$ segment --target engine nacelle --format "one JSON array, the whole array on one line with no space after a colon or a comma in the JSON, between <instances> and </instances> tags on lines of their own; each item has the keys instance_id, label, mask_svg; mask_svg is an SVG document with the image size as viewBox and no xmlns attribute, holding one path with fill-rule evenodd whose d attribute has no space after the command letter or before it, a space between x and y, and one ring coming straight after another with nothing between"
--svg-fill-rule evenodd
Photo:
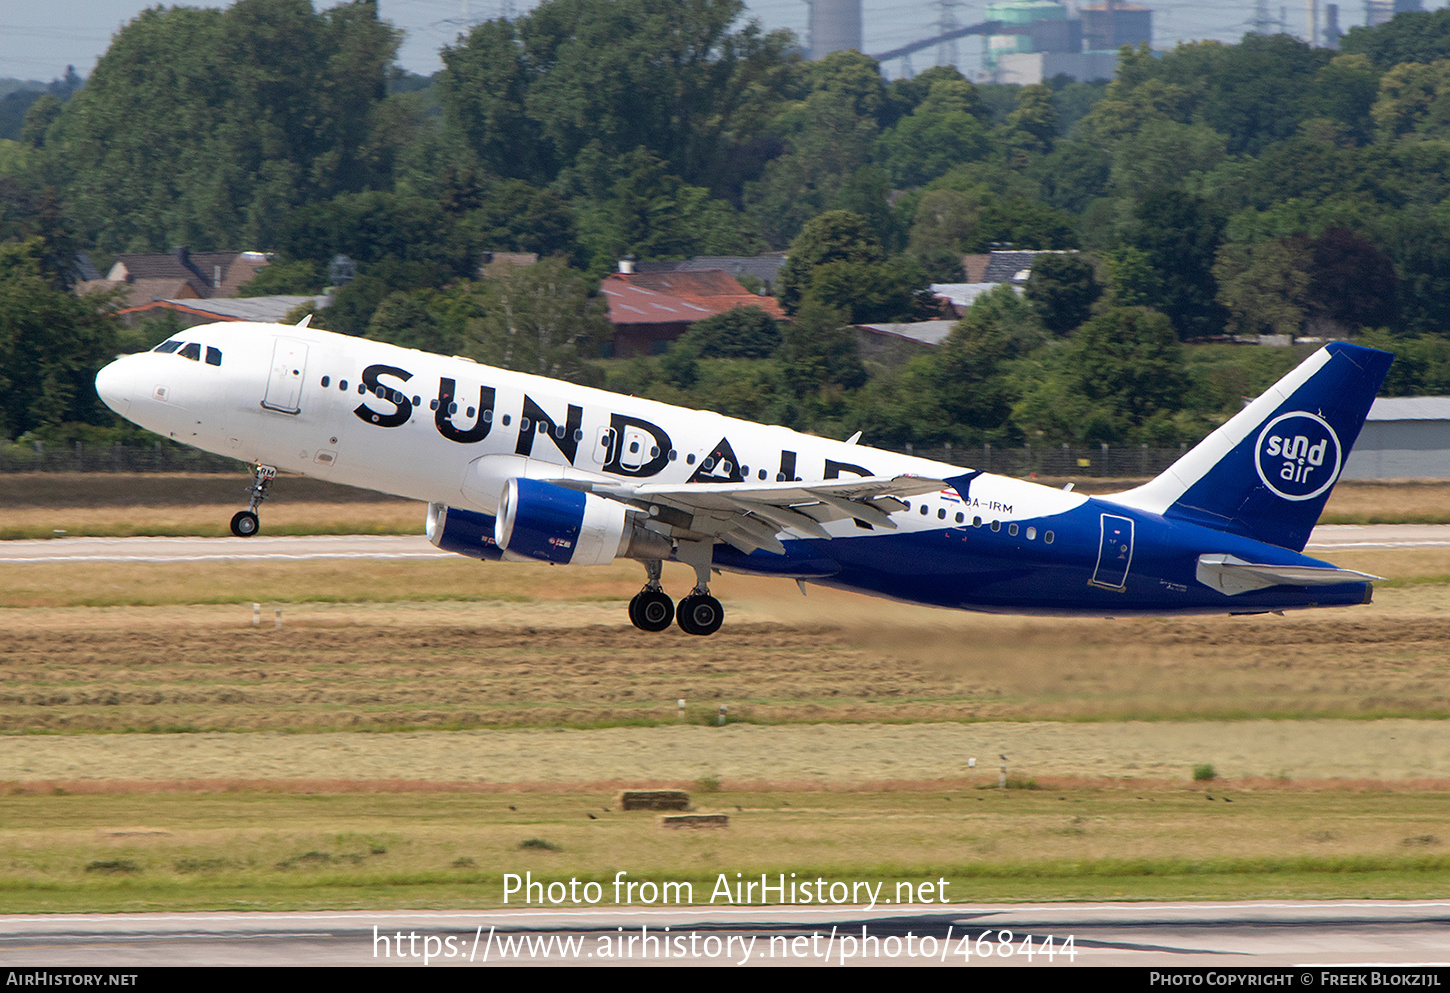
<instances>
[{"instance_id":1,"label":"engine nacelle","mask_svg":"<svg viewBox=\"0 0 1450 993\"><path fill-rule=\"evenodd\" d=\"M500 496L495 532L496 547L511 554L559 564L586 565L606 564L619 557L663 560L672 554L672 543L665 536L637 525L628 518L626 506L620 502L534 479L514 478L507 481Z\"/></svg>"},{"instance_id":2,"label":"engine nacelle","mask_svg":"<svg viewBox=\"0 0 1450 993\"><path fill-rule=\"evenodd\" d=\"M474 558L496 561L502 558L502 552L495 540L496 520L493 516L431 502L428 507L426 533L431 543L441 549Z\"/></svg>"}]
</instances>

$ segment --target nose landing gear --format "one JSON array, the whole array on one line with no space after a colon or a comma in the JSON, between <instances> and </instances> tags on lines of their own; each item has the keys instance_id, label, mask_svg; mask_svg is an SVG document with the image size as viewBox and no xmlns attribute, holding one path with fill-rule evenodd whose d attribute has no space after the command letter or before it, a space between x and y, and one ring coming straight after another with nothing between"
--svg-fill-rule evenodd
<instances>
[{"instance_id":1,"label":"nose landing gear","mask_svg":"<svg viewBox=\"0 0 1450 993\"><path fill-rule=\"evenodd\" d=\"M248 510L240 511L231 518L230 529L236 537L251 537L259 531L259 519L256 511L267 495L267 490L275 478L277 470L273 467L257 464L253 469L254 482L251 491L251 497Z\"/></svg>"}]
</instances>

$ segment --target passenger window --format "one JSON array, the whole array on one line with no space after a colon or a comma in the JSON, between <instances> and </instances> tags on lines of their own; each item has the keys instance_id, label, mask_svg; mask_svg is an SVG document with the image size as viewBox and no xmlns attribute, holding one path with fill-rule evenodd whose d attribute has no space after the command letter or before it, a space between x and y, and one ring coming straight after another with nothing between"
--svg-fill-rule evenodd
<instances>
[{"instance_id":1,"label":"passenger window","mask_svg":"<svg viewBox=\"0 0 1450 993\"><path fill-rule=\"evenodd\" d=\"M339 383L339 390L345 392L348 388L348 384L346 380L340 380Z\"/></svg>"},{"instance_id":2,"label":"passenger window","mask_svg":"<svg viewBox=\"0 0 1450 993\"><path fill-rule=\"evenodd\" d=\"M483 421L486 423L491 423L493 415L492 409L487 409L483 411Z\"/></svg>"},{"instance_id":3,"label":"passenger window","mask_svg":"<svg viewBox=\"0 0 1450 993\"><path fill-rule=\"evenodd\" d=\"M413 406L417 407L421 406L421 397L416 395L412 399Z\"/></svg>"},{"instance_id":4,"label":"passenger window","mask_svg":"<svg viewBox=\"0 0 1450 993\"><path fill-rule=\"evenodd\" d=\"M686 460L687 465L694 465L696 456L692 453L687 455Z\"/></svg>"},{"instance_id":5,"label":"passenger window","mask_svg":"<svg viewBox=\"0 0 1450 993\"><path fill-rule=\"evenodd\" d=\"M330 377L324 375L321 380L321 385L324 389L330 385Z\"/></svg>"},{"instance_id":6,"label":"passenger window","mask_svg":"<svg viewBox=\"0 0 1450 993\"><path fill-rule=\"evenodd\" d=\"M183 343L179 340L172 339L165 342L157 346L153 351L163 353L171 353L176 351Z\"/></svg>"},{"instance_id":7,"label":"passenger window","mask_svg":"<svg viewBox=\"0 0 1450 993\"><path fill-rule=\"evenodd\" d=\"M1017 523L1013 523L1009 525L1008 532L1010 536L1017 536L1019 529Z\"/></svg>"},{"instance_id":8,"label":"passenger window","mask_svg":"<svg viewBox=\"0 0 1450 993\"><path fill-rule=\"evenodd\" d=\"M964 514L958 512L955 516L955 520L957 524L963 524L965 519Z\"/></svg>"},{"instance_id":9,"label":"passenger window","mask_svg":"<svg viewBox=\"0 0 1450 993\"><path fill-rule=\"evenodd\" d=\"M924 516L928 514L928 507L924 504L922 504L919 509L920 509L920 514Z\"/></svg>"},{"instance_id":10,"label":"passenger window","mask_svg":"<svg viewBox=\"0 0 1450 993\"><path fill-rule=\"evenodd\" d=\"M521 432L528 432L531 428L531 422L529 418L525 417L521 419L520 427Z\"/></svg>"},{"instance_id":11,"label":"passenger window","mask_svg":"<svg viewBox=\"0 0 1450 993\"><path fill-rule=\"evenodd\" d=\"M944 508L938 510L938 518L942 520L946 519L946 512Z\"/></svg>"},{"instance_id":12,"label":"passenger window","mask_svg":"<svg viewBox=\"0 0 1450 993\"><path fill-rule=\"evenodd\" d=\"M200 361L201 355L201 346L197 343L188 343L178 351L179 356L195 361Z\"/></svg>"},{"instance_id":13,"label":"passenger window","mask_svg":"<svg viewBox=\"0 0 1450 993\"><path fill-rule=\"evenodd\" d=\"M439 402L436 398L431 400L430 401L430 410L437 411L439 407Z\"/></svg>"},{"instance_id":14,"label":"passenger window","mask_svg":"<svg viewBox=\"0 0 1450 993\"><path fill-rule=\"evenodd\" d=\"M577 443L583 440L584 434L582 429L575 429L573 436L573 440Z\"/></svg>"},{"instance_id":15,"label":"passenger window","mask_svg":"<svg viewBox=\"0 0 1450 993\"><path fill-rule=\"evenodd\" d=\"M206 350L206 363L218 367L222 364L222 355L221 350L213 346L208 346Z\"/></svg>"},{"instance_id":16,"label":"passenger window","mask_svg":"<svg viewBox=\"0 0 1450 993\"><path fill-rule=\"evenodd\" d=\"M471 419L475 416L475 408L469 406L466 411L466 416Z\"/></svg>"},{"instance_id":17,"label":"passenger window","mask_svg":"<svg viewBox=\"0 0 1450 993\"><path fill-rule=\"evenodd\" d=\"M1055 541L1054 531L1049 530L1044 533L1044 542L1047 544L1051 544Z\"/></svg>"},{"instance_id":18,"label":"passenger window","mask_svg":"<svg viewBox=\"0 0 1450 993\"><path fill-rule=\"evenodd\" d=\"M639 450L639 443L636 441L630 443L629 449L631 453L637 453Z\"/></svg>"},{"instance_id":19,"label":"passenger window","mask_svg":"<svg viewBox=\"0 0 1450 993\"><path fill-rule=\"evenodd\" d=\"M1001 522L996 520L991 522L990 527L992 531L997 532L1001 531Z\"/></svg>"},{"instance_id":20,"label":"passenger window","mask_svg":"<svg viewBox=\"0 0 1450 993\"><path fill-rule=\"evenodd\" d=\"M767 473L765 469L759 469L757 475L759 480L764 481L767 477Z\"/></svg>"},{"instance_id":21,"label":"passenger window","mask_svg":"<svg viewBox=\"0 0 1450 993\"><path fill-rule=\"evenodd\" d=\"M982 518L979 516L974 516L972 523L973 528L979 528L982 526L983 522Z\"/></svg>"},{"instance_id":22,"label":"passenger window","mask_svg":"<svg viewBox=\"0 0 1450 993\"><path fill-rule=\"evenodd\" d=\"M358 395L363 395L367 392L365 384L359 383L357 387L357 391Z\"/></svg>"},{"instance_id":23,"label":"passenger window","mask_svg":"<svg viewBox=\"0 0 1450 993\"><path fill-rule=\"evenodd\" d=\"M511 415L506 414L502 416L501 422L503 426L509 426L511 419Z\"/></svg>"},{"instance_id":24,"label":"passenger window","mask_svg":"<svg viewBox=\"0 0 1450 993\"><path fill-rule=\"evenodd\" d=\"M911 508L911 504L910 501L903 501L905 508L908 512Z\"/></svg>"}]
</instances>

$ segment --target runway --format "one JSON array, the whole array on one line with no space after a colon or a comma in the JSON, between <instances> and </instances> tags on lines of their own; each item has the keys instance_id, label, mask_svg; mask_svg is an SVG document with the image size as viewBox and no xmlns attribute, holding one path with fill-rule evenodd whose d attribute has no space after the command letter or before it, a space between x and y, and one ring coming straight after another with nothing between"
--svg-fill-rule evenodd
<instances>
[{"instance_id":1,"label":"runway","mask_svg":"<svg viewBox=\"0 0 1450 993\"><path fill-rule=\"evenodd\" d=\"M1337 966L1426 967L1450 964L1445 938L1450 901L1397 902L1385 901L1283 902L1116 903L916 906L889 909L769 907L597 908L566 910L134 914L13 916L0 920L0 964L7 966L397 966L561 964L609 965L838 965L873 964L1043 968L1086 966L1254 968L1284 967L1305 985L1329 985L1318 970ZM1314 983L1303 983L1302 971L1311 969ZM612 890L604 878L604 901Z\"/></svg>"},{"instance_id":2,"label":"runway","mask_svg":"<svg viewBox=\"0 0 1450 993\"><path fill-rule=\"evenodd\" d=\"M288 561L365 559L372 560L453 558L453 554L433 547L423 535L270 537L265 535L248 538L137 537L123 538L70 537L0 542L0 562L12 564L71 562L189 562L265 559ZM1332 549L1373 549L1450 547L1450 525L1341 525L1316 527L1305 550L1310 555Z\"/></svg>"}]
</instances>

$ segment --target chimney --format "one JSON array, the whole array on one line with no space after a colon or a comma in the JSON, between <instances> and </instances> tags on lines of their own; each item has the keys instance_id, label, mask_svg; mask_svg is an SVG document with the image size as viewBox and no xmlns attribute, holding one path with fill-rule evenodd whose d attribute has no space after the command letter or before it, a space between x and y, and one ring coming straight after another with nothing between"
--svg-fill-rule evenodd
<instances>
[{"instance_id":1,"label":"chimney","mask_svg":"<svg viewBox=\"0 0 1450 993\"><path fill-rule=\"evenodd\" d=\"M185 266L189 264L189 246L178 246L175 250L175 258L181 265Z\"/></svg>"},{"instance_id":2,"label":"chimney","mask_svg":"<svg viewBox=\"0 0 1450 993\"><path fill-rule=\"evenodd\" d=\"M222 284L221 265L213 265L213 289L220 289Z\"/></svg>"},{"instance_id":3,"label":"chimney","mask_svg":"<svg viewBox=\"0 0 1450 993\"><path fill-rule=\"evenodd\" d=\"M618 264L618 270L619 274L630 275L635 273L635 266L636 258L632 253L619 259Z\"/></svg>"}]
</instances>

